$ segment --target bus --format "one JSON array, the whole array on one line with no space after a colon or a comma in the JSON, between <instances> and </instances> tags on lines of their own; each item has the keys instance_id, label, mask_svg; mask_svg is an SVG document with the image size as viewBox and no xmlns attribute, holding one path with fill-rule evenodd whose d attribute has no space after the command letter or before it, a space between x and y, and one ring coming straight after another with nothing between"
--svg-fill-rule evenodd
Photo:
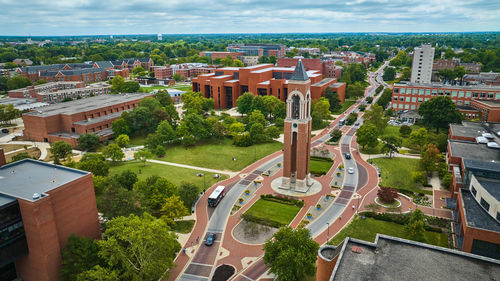
<instances>
[{"instance_id":1,"label":"bus","mask_svg":"<svg viewBox=\"0 0 500 281\"><path fill-rule=\"evenodd\" d=\"M226 191L225 186L217 186L216 188L209 197L208 200L208 206L212 207L216 207L225 195Z\"/></svg>"},{"instance_id":2,"label":"bus","mask_svg":"<svg viewBox=\"0 0 500 281\"><path fill-rule=\"evenodd\" d=\"M345 123L345 119L341 119L339 122L339 126L343 126Z\"/></svg>"}]
</instances>

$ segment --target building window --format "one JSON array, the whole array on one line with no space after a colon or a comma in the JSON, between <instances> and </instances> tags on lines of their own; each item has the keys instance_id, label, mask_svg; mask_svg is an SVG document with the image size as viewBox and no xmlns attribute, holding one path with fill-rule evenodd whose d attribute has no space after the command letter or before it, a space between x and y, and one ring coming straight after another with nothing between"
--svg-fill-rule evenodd
<instances>
[{"instance_id":1,"label":"building window","mask_svg":"<svg viewBox=\"0 0 500 281\"><path fill-rule=\"evenodd\" d=\"M469 91L467 91L465 96L466 98L470 98L472 93Z\"/></svg>"},{"instance_id":2,"label":"building window","mask_svg":"<svg viewBox=\"0 0 500 281\"><path fill-rule=\"evenodd\" d=\"M489 203L484 200L484 198L481 198L480 203L483 208L487 211L489 211L490 205Z\"/></svg>"},{"instance_id":3,"label":"building window","mask_svg":"<svg viewBox=\"0 0 500 281\"><path fill-rule=\"evenodd\" d=\"M480 97L481 95L481 99L482 98L486 97L486 93L481 93Z\"/></svg>"},{"instance_id":4,"label":"building window","mask_svg":"<svg viewBox=\"0 0 500 281\"><path fill-rule=\"evenodd\" d=\"M298 95L294 95L293 97L292 110L292 118L295 119L299 119L300 113L300 97Z\"/></svg>"},{"instance_id":5,"label":"building window","mask_svg":"<svg viewBox=\"0 0 500 281\"><path fill-rule=\"evenodd\" d=\"M478 97L479 95L479 93L475 92L473 93L473 97Z\"/></svg>"},{"instance_id":6,"label":"building window","mask_svg":"<svg viewBox=\"0 0 500 281\"><path fill-rule=\"evenodd\" d=\"M494 96L494 94L492 93L488 93L488 98L493 98Z\"/></svg>"},{"instance_id":7,"label":"building window","mask_svg":"<svg viewBox=\"0 0 500 281\"><path fill-rule=\"evenodd\" d=\"M396 96L393 98L396 102L398 99L398 97Z\"/></svg>"},{"instance_id":8,"label":"building window","mask_svg":"<svg viewBox=\"0 0 500 281\"><path fill-rule=\"evenodd\" d=\"M475 197L477 193L477 191L473 185L471 188L471 192Z\"/></svg>"}]
</instances>

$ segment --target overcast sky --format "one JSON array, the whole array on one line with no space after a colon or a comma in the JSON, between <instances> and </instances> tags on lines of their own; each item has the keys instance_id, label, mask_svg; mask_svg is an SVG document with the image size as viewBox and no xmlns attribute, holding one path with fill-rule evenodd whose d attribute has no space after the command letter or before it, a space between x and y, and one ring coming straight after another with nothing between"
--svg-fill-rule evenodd
<instances>
[{"instance_id":1,"label":"overcast sky","mask_svg":"<svg viewBox=\"0 0 500 281\"><path fill-rule=\"evenodd\" d=\"M83 0L0 0L0 35L34 36L39 35L80 35L180 33L249 33L314 32L451 32L474 31L500 31L500 0L367 0L217 0Z\"/></svg>"}]
</instances>

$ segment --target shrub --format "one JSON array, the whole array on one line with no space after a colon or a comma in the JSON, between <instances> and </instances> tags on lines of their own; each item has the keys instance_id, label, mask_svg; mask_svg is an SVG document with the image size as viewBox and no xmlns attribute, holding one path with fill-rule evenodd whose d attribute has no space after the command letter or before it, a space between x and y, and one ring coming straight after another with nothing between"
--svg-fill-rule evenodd
<instances>
[{"instance_id":1,"label":"shrub","mask_svg":"<svg viewBox=\"0 0 500 281\"><path fill-rule=\"evenodd\" d=\"M317 204L316 207L316 208L321 209L322 205L321 204Z\"/></svg>"},{"instance_id":2,"label":"shrub","mask_svg":"<svg viewBox=\"0 0 500 281\"><path fill-rule=\"evenodd\" d=\"M382 187L377 193L378 196L383 203L387 203L389 204L393 203L398 196L397 191L396 189L387 187Z\"/></svg>"},{"instance_id":3,"label":"shrub","mask_svg":"<svg viewBox=\"0 0 500 281\"><path fill-rule=\"evenodd\" d=\"M406 125L402 125L399 130L400 133L402 137L407 137L411 134L412 130L410 126Z\"/></svg>"},{"instance_id":4,"label":"shrub","mask_svg":"<svg viewBox=\"0 0 500 281\"><path fill-rule=\"evenodd\" d=\"M312 214L311 213L307 213L306 216L308 217L312 217Z\"/></svg>"},{"instance_id":5,"label":"shrub","mask_svg":"<svg viewBox=\"0 0 500 281\"><path fill-rule=\"evenodd\" d=\"M442 183L444 187L448 189L450 186L452 181L452 177L451 174L446 174L443 178Z\"/></svg>"},{"instance_id":6,"label":"shrub","mask_svg":"<svg viewBox=\"0 0 500 281\"><path fill-rule=\"evenodd\" d=\"M248 194L250 193L250 189L249 191L248 189L244 191L247 195Z\"/></svg>"},{"instance_id":7,"label":"shrub","mask_svg":"<svg viewBox=\"0 0 500 281\"><path fill-rule=\"evenodd\" d=\"M302 207L304 206L304 202L303 201L285 197L281 196L274 196L270 194L264 194L260 196L261 199L269 201L272 201L284 204L290 205L294 205L298 207Z\"/></svg>"},{"instance_id":8,"label":"shrub","mask_svg":"<svg viewBox=\"0 0 500 281\"><path fill-rule=\"evenodd\" d=\"M252 145L253 143L252 139L249 133L247 132L243 132L245 133L238 134L233 137L233 144L237 146L243 147L247 147Z\"/></svg>"},{"instance_id":9,"label":"shrub","mask_svg":"<svg viewBox=\"0 0 500 281\"><path fill-rule=\"evenodd\" d=\"M338 129L333 130L330 134L330 141L335 142L336 142L340 139L342 135L342 131Z\"/></svg>"},{"instance_id":10,"label":"shrub","mask_svg":"<svg viewBox=\"0 0 500 281\"><path fill-rule=\"evenodd\" d=\"M165 156L166 152L166 150L162 145L158 145L155 149L155 153L157 157L161 157L160 158Z\"/></svg>"},{"instance_id":11,"label":"shrub","mask_svg":"<svg viewBox=\"0 0 500 281\"><path fill-rule=\"evenodd\" d=\"M412 172L412 181L416 183L421 183L422 185L427 184L427 177L425 173L426 172L420 171L414 171L416 172Z\"/></svg>"}]
</instances>

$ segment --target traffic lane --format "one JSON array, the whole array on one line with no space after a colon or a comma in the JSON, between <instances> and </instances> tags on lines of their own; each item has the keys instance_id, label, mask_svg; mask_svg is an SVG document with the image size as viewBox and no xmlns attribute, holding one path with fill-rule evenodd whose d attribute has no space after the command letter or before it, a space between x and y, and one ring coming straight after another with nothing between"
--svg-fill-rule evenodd
<instances>
[{"instance_id":1,"label":"traffic lane","mask_svg":"<svg viewBox=\"0 0 500 281\"><path fill-rule=\"evenodd\" d=\"M209 265L213 265L217 256L219 245L220 247L220 241L217 242L216 242L211 246L207 246L203 243L198 250L195 256L192 261L192 263L195 263Z\"/></svg>"},{"instance_id":2,"label":"traffic lane","mask_svg":"<svg viewBox=\"0 0 500 281\"><path fill-rule=\"evenodd\" d=\"M245 276L250 278L254 280L256 280L263 274L268 270L268 268L264 263L262 259L255 263L251 269L244 273Z\"/></svg>"},{"instance_id":3,"label":"traffic lane","mask_svg":"<svg viewBox=\"0 0 500 281\"><path fill-rule=\"evenodd\" d=\"M343 211L346 205L345 204L341 204L335 201L332 205L326 209L323 215L322 215L311 223L305 227L311 231L311 237L315 237L324 231L327 227L327 223L333 223Z\"/></svg>"},{"instance_id":4,"label":"traffic lane","mask_svg":"<svg viewBox=\"0 0 500 281\"><path fill-rule=\"evenodd\" d=\"M359 190L367 184L368 180L368 173L365 167L360 163L356 162L358 175L358 179L357 188L356 190Z\"/></svg>"},{"instance_id":5,"label":"traffic lane","mask_svg":"<svg viewBox=\"0 0 500 281\"><path fill-rule=\"evenodd\" d=\"M213 266L209 265L197 264L190 264L186 270L185 270L184 274L194 275L196 276L209 277L210 274Z\"/></svg>"}]
</instances>

